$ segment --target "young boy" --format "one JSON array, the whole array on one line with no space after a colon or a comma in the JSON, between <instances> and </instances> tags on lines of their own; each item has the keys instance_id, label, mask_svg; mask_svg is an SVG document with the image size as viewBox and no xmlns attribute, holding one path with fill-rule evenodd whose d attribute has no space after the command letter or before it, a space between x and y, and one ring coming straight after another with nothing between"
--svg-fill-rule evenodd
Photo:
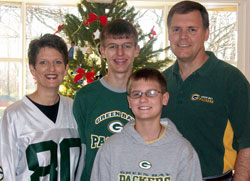
<instances>
[{"instance_id":1,"label":"young boy","mask_svg":"<svg viewBox=\"0 0 250 181\"><path fill-rule=\"evenodd\" d=\"M133 73L129 78L127 84L127 97L130 108L134 114L135 118L135 122L131 122L127 123L122 131L110 137L99 150L95 159L91 177L91 181L104 181L109 180L113 181L117 180L121 181L130 180L167 181L174 180L184 180L201 181L202 179L199 161L197 154L189 142L183 138L171 121L167 119L161 119L162 106L167 105L169 97L165 78L160 72L154 69L144 68Z\"/></svg>"}]
</instances>

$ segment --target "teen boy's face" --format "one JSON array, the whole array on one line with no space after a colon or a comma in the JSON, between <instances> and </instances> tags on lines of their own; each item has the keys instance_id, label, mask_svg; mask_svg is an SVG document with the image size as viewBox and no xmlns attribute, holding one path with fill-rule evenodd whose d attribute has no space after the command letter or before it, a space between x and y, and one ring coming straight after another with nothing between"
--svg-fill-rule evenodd
<instances>
[{"instance_id":1,"label":"teen boy's face","mask_svg":"<svg viewBox=\"0 0 250 181\"><path fill-rule=\"evenodd\" d=\"M134 59L138 56L140 49L138 45L135 46L135 43L133 37L125 38L127 37L114 39L111 35L109 38L108 36L104 42L104 45L100 47L100 50L103 57L106 58L108 65L108 72L111 73L126 73L130 74L131 73Z\"/></svg>"},{"instance_id":2,"label":"teen boy's face","mask_svg":"<svg viewBox=\"0 0 250 181\"><path fill-rule=\"evenodd\" d=\"M160 119L161 116L162 106L167 104L169 98L169 94L167 92L165 93L161 93L161 89L159 83L155 81L141 79L137 81L133 81L131 85L131 89L130 93L140 92L144 92L143 93L140 98L132 98L128 95L127 98L129 103L129 107L130 107L134 115L136 120L151 120ZM147 97L145 93L146 92L151 90L154 90L159 92L155 96L151 97Z\"/></svg>"}]
</instances>

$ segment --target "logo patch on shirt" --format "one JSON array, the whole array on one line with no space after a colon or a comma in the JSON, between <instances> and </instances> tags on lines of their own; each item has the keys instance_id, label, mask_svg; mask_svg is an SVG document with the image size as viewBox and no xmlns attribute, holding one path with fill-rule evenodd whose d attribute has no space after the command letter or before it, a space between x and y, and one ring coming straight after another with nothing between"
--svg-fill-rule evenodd
<instances>
[{"instance_id":1,"label":"logo patch on shirt","mask_svg":"<svg viewBox=\"0 0 250 181\"><path fill-rule=\"evenodd\" d=\"M0 165L0 180L3 180L4 179L4 175L2 167Z\"/></svg>"},{"instance_id":2,"label":"logo patch on shirt","mask_svg":"<svg viewBox=\"0 0 250 181\"><path fill-rule=\"evenodd\" d=\"M198 94L192 94L191 99L193 101L200 101L212 104L214 103L214 101L212 97L204 96L202 96Z\"/></svg>"},{"instance_id":3,"label":"logo patch on shirt","mask_svg":"<svg viewBox=\"0 0 250 181\"><path fill-rule=\"evenodd\" d=\"M139 164L139 167L146 170L150 169L152 166L152 165L149 161L143 160L145 161L141 161Z\"/></svg>"},{"instance_id":4,"label":"logo patch on shirt","mask_svg":"<svg viewBox=\"0 0 250 181\"><path fill-rule=\"evenodd\" d=\"M117 133L122 131L120 130L122 130L124 125L119 121L118 120L116 121L111 122L108 126L108 130L113 133Z\"/></svg>"}]
</instances>

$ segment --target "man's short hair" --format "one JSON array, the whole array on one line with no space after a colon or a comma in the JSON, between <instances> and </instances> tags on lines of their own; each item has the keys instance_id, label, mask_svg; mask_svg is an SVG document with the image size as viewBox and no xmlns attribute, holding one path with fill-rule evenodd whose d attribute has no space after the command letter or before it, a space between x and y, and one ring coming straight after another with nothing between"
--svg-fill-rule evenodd
<instances>
[{"instance_id":1,"label":"man's short hair","mask_svg":"<svg viewBox=\"0 0 250 181\"><path fill-rule=\"evenodd\" d=\"M131 86L134 81L137 81L142 79L146 81L155 81L159 83L161 90L162 94L163 93L167 92L167 83L165 78L162 73L161 74L158 70L151 68L142 68L132 73L129 78L127 82L127 86L126 87L128 95L131 91Z\"/></svg>"},{"instance_id":2,"label":"man's short hair","mask_svg":"<svg viewBox=\"0 0 250 181\"><path fill-rule=\"evenodd\" d=\"M104 43L107 38L121 39L126 38L131 38L131 36L134 40L135 46L137 45L138 41L138 35L137 31L133 25L129 22L125 20L121 19L115 19L107 24L102 30L101 34L100 35L100 42L101 46L104 46Z\"/></svg>"},{"instance_id":3,"label":"man's short hair","mask_svg":"<svg viewBox=\"0 0 250 181\"><path fill-rule=\"evenodd\" d=\"M46 34L40 37L40 38L32 40L29 45L28 54L29 64L35 67L36 63L37 56L40 50L43 48L47 47L56 49L59 53L60 52L63 57L63 59L65 66L68 64L68 53L67 46L64 40L60 37L56 35L52 34Z\"/></svg>"},{"instance_id":4,"label":"man's short hair","mask_svg":"<svg viewBox=\"0 0 250 181\"><path fill-rule=\"evenodd\" d=\"M176 14L185 14L189 13L193 11L199 11L202 17L202 20L204 29L208 29L209 27L209 16L207 11L205 7L199 3L198 2L190 1L181 1L173 6L170 10L167 18L167 22L168 28L170 28L173 15Z\"/></svg>"}]
</instances>

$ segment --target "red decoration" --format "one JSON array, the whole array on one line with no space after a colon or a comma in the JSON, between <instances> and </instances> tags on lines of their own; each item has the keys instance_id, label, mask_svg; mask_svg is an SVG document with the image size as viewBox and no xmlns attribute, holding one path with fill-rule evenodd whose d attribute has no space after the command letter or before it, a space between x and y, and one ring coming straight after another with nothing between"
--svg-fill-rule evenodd
<instances>
[{"instance_id":1,"label":"red decoration","mask_svg":"<svg viewBox=\"0 0 250 181\"><path fill-rule=\"evenodd\" d=\"M153 26L150 33L149 37L152 41L153 37L154 36L156 35L156 33L154 29L155 26Z\"/></svg>"},{"instance_id":2,"label":"red decoration","mask_svg":"<svg viewBox=\"0 0 250 181\"><path fill-rule=\"evenodd\" d=\"M77 82L82 79L85 74L85 76L88 84L89 83L90 83L94 81L95 72L88 72L86 73L80 66L77 71L78 74L76 75L73 81L74 83Z\"/></svg>"},{"instance_id":3,"label":"red decoration","mask_svg":"<svg viewBox=\"0 0 250 181\"><path fill-rule=\"evenodd\" d=\"M104 27L107 23L107 16L105 15L99 16L99 17L94 13L91 12L89 15L89 20L88 18L85 24L86 25L87 25L94 22L95 22L98 18L100 22Z\"/></svg>"},{"instance_id":4,"label":"red decoration","mask_svg":"<svg viewBox=\"0 0 250 181\"><path fill-rule=\"evenodd\" d=\"M56 32L53 34L59 33L61 29L64 25L64 24L60 25L59 25Z\"/></svg>"},{"instance_id":5,"label":"red decoration","mask_svg":"<svg viewBox=\"0 0 250 181\"><path fill-rule=\"evenodd\" d=\"M87 83L90 83L94 81L95 73L96 72L87 72L86 75Z\"/></svg>"}]
</instances>

